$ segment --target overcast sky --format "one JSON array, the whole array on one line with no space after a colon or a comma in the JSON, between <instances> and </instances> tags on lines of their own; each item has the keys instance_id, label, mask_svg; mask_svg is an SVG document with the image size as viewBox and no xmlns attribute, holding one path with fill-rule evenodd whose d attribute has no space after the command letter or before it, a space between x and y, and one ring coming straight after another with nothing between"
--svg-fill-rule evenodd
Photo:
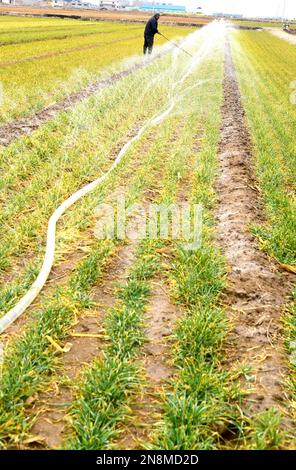
<instances>
[{"instance_id":1,"label":"overcast sky","mask_svg":"<svg viewBox=\"0 0 296 470\"><path fill-rule=\"evenodd\" d=\"M199 0L171 0L172 2L180 4L186 4L191 6L198 6L200 5L205 13L210 13L222 11L226 13L240 13L249 16L282 16L283 12L284 0ZM296 0L286 0L286 16L290 18L296 18Z\"/></svg>"}]
</instances>

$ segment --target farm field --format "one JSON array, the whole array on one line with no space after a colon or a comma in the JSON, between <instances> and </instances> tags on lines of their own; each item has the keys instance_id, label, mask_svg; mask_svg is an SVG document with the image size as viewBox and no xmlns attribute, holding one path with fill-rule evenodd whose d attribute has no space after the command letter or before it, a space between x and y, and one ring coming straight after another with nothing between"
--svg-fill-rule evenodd
<instances>
[{"instance_id":1,"label":"farm field","mask_svg":"<svg viewBox=\"0 0 296 470\"><path fill-rule=\"evenodd\" d=\"M88 25L88 31L84 22L75 21L75 27L61 19L35 19L34 27L35 31L31 31L32 18L12 18L4 16L0 18L1 29L0 38L1 47L0 72L3 99L1 110L0 121L5 122L31 114L53 103L99 79L102 75L103 69L105 79L112 71L112 67L116 62L116 71L124 70L126 57L136 54L141 54L143 30L143 26L132 24L128 25L103 22ZM163 34L170 37L179 37L189 33L193 28L164 26ZM25 29L29 30L28 43L23 44ZM42 28L44 35L42 41L38 37L38 29ZM160 37L156 41L160 46L165 40ZM56 38L50 40L48 33ZM8 44L13 41L17 44Z\"/></svg>"},{"instance_id":2,"label":"farm field","mask_svg":"<svg viewBox=\"0 0 296 470\"><path fill-rule=\"evenodd\" d=\"M245 26L252 27L273 28L278 28L282 29L283 25L283 21L280 20L276 21L272 21L264 20L266 21L254 20L240 20L232 19L231 22L235 25ZM292 25L295 24L295 22L291 21L288 23Z\"/></svg>"},{"instance_id":3,"label":"farm field","mask_svg":"<svg viewBox=\"0 0 296 470\"><path fill-rule=\"evenodd\" d=\"M286 43L266 32L262 33L260 37L253 32L241 32L234 36L234 53L243 97L252 135L257 153L256 167L257 175L265 202L267 219L271 224L265 228L258 228L262 244L272 257L277 258L280 262L292 265L296 263L295 226L295 192L296 168L294 150L294 135L296 128L296 114L295 109L289 99L293 92L293 85L295 69L289 65L295 61L296 53L295 46ZM253 80L256 86L247 85L249 73L254 73Z\"/></svg>"},{"instance_id":4,"label":"farm field","mask_svg":"<svg viewBox=\"0 0 296 470\"><path fill-rule=\"evenodd\" d=\"M74 16L87 19L90 18L109 21L146 22L151 15L150 12L116 10L118 11L99 11L88 9L87 10L74 8L65 9L61 8L56 9L50 8L43 8L23 6L8 5L10 6L0 5L0 13L7 14L42 15L59 15L69 17ZM212 21L212 17L201 15L179 14L171 14L165 13L163 16L163 23L174 24L174 25L179 24L202 25L207 24Z\"/></svg>"},{"instance_id":5,"label":"farm field","mask_svg":"<svg viewBox=\"0 0 296 470\"><path fill-rule=\"evenodd\" d=\"M141 56L143 29L142 24L2 16L0 40L2 96L0 134L19 126L25 130L0 146L0 370L0 449L131 450L295 450L295 410L296 388L295 347L296 336L295 321L296 226L295 213L296 47L267 32L229 30L223 21L215 21L201 28L159 24L160 31L175 42L175 46L158 37L152 57ZM71 102L31 127L34 114L74 94ZM84 91L89 84L101 82L105 84Z\"/></svg>"}]
</instances>

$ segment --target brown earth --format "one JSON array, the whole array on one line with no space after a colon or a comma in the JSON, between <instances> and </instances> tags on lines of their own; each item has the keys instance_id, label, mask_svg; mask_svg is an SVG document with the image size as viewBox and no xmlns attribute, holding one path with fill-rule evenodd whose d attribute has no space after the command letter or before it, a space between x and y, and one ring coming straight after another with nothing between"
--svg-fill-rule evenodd
<instances>
[{"instance_id":1,"label":"brown earth","mask_svg":"<svg viewBox=\"0 0 296 470\"><path fill-rule=\"evenodd\" d=\"M12 15L47 16L89 20L109 21L132 22L145 22L151 16L151 12L131 11L104 11L88 10L73 8L64 9L56 8L44 8L28 6L0 5L0 15L10 14ZM174 14L172 15L164 13L161 17L161 23L172 24L202 26L212 21L214 17L210 17L199 15L188 15Z\"/></svg>"},{"instance_id":2,"label":"brown earth","mask_svg":"<svg viewBox=\"0 0 296 470\"><path fill-rule=\"evenodd\" d=\"M269 28L268 31L275 36L293 45L296 45L296 35L295 37L296 32L294 33L289 34L285 31L281 30L278 28Z\"/></svg>"},{"instance_id":3,"label":"brown earth","mask_svg":"<svg viewBox=\"0 0 296 470\"><path fill-rule=\"evenodd\" d=\"M219 151L220 173L216 187L219 202L216 214L217 222L217 238L227 259L229 267L228 284L224 299L233 327L227 342L227 357L226 366L230 367L237 363L251 365L252 382L243 384L249 389L253 389L246 401L245 407L253 413L269 409L273 406L280 407L285 396L282 386L282 381L287 369L282 333L281 316L291 288L292 277L285 272L281 272L275 262L258 249L256 240L249 231L249 223L264 223L260 198L257 192L253 166L252 146L246 123L234 67L229 40L227 38L226 47L224 90L224 103L222 109L222 117L221 138Z\"/></svg>"},{"instance_id":4,"label":"brown earth","mask_svg":"<svg viewBox=\"0 0 296 470\"><path fill-rule=\"evenodd\" d=\"M171 347L168 338L172 333L175 324L182 314L181 308L171 302L168 288L165 279L161 278L153 281L148 307L144 317L146 343L141 354L138 358L142 362L142 366L144 374L145 384L141 390L141 394L130 407L130 415L122 430L122 436L116 443L116 449L132 450L141 449L149 443L151 435L156 431L157 424L161 418L163 405L161 396L169 381L176 372L174 368L170 363L171 353Z\"/></svg>"}]
</instances>

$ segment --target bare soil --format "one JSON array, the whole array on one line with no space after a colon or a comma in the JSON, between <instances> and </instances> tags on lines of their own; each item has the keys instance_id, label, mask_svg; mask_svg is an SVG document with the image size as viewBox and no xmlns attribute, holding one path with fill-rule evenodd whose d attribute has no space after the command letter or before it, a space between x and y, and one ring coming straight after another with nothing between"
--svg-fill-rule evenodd
<instances>
[{"instance_id":1,"label":"bare soil","mask_svg":"<svg viewBox=\"0 0 296 470\"><path fill-rule=\"evenodd\" d=\"M137 397L134 402L130 407L131 410L128 422L125 425L122 432L122 437L116 443L116 448L133 450L140 449L151 440L151 435L156 431L156 427L162 415L162 410L163 404L161 399L161 395L176 371L174 367L170 364L171 352L171 346L167 338L172 334L173 328L177 320L182 314L181 308L171 302L167 285L165 279L156 279L152 284L151 296L144 319L145 325L145 334L147 341L141 354L138 359L141 359L145 380L145 384L141 391L141 395Z\"/></svg>"},{"instance_id":2,"label":"bare soil","mask_svg":"<svg viewBox=\"0 0 296 470\"><path fill-rule=\"evenodd\" d=\"M253 152L250 138L247 128L234 67L229 40L227 40L226 45L224 88L224 103L222 109L222 122L219 154L220 172L216 187L219 202L216 215L217 221L217 238L227 259L229 267L228 284L224 300L233 328L227 342L227 358L226 366L231 367L235 364L246 364L252 367L252 382L244 385L249 389L253 389L246 401L246 407L253 413L269 409L273 406L280 406L285 395L282 386L282 381L287 369L283 343L281 317L291 286L292 276L280 271L277 265L265 254L258 249L256 240L250 232L249 223L264 223L260 198L257 192L253 166Z\"/></svg>"},{"instance_id":3,"label":"bare soil","mask_svg":"<svg viewBox=\"0 0 296 470\"><path fill-rule=\"evenodd\" d=\"M146 22L151 15L151 12L135 11L104 11L86 10L74 8L61 9L26 6L0 5L0 14L7 15L39 16L56 17L78 19L101 21L108 21L127 22L131 23L136 22ZM200 15L185 15L179 14L177 15L163 14L161 18L162 23L169 24L175 24L189 26L202 26L212 21L213 17L209 17Z\"/></svg>"},{"instance_id":4,"label":"bare soil","mask_svg":"<svg viewBox=\"0 0 296 470\"><path fill-rule=\"evenodd\" d=\"M293 45L296 45L296 35L292 33L290 34L278 28L270 28L269 31L270 32L275 36Z\"/></svg>"}]
</instances>

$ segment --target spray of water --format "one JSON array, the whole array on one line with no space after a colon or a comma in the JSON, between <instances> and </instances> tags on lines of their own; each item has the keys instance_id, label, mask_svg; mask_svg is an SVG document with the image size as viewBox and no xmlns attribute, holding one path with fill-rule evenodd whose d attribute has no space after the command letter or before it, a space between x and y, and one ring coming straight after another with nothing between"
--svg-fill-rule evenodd
<instances>
[{"instance_id":1,"label":"spray of water","mask_svg":"<svg viewBox=\"0 0 296 470\"><path fill-rule=\"evenodd\" d=\"M165 71L155 75L152 81L153 87L158 83L163 83L166 79L168 84L167 90L168 101L164 109L147 121L138 131L120 150L114 162L107 172L92 182L86 185L74 193L61 204L54 212L50 218L48 223L46 249L43 264L37 278L28 291L12 309L5 314L0 320L0 333L4 332L29 306L34 301L45 284L53 265L54 261L56 237L56 226L58 221L65 211L81 198L88 194L102 184L111 175L114 170L121 162L128 149L150 128L160 124L165 118L171 114L176 104L188 90L189 85L183 89L184 83L210 54L213 50L219 41L223 41L224 33L224 29L221 23L213 22L212 24L188 36L181 44L183 48L187 48L193 56L191 58L178 48L172 51L170 64ZM202 81L190 86L191 88L200 85ZM151 89L151 80L149 85L146 89L145 93Z\"/></svg>"}]
</instances>

